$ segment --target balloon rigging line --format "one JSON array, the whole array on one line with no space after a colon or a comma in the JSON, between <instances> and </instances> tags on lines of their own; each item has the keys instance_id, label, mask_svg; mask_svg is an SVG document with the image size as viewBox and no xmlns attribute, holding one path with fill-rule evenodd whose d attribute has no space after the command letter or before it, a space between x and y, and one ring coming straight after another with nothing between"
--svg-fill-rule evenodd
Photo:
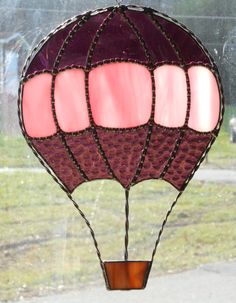
<instances>
[{"instance_id":1,"label":"balloon rigging line","mask_svg":"<svg viewBox=\"0 0 236 303\"><path fill-rule=\"evenodd\" d=\"M127 261L128 259L128 250L129 238L129 234L128 236L129 232L129 189L126 189L125 192L126 203L125 204L125 218L126 216L125 225L125 245L124 260Z\"/></svg>"},{"instance_id":2,"label":"balloon rigging line","mask_svg":"<svg viewBox=\"0 0 236 303\"><path fill-rule=\"evenodd\" d=\"M151 265L153 261L156 253L157 248L160 242L161 238L162 235L166 224L171 213L176 204L177 204L178 200L182 194L184 192L182 191L181 190L172 204L170 208L166 214L165 218L159 231L157 239L155 243L155 244L152 254L151 261Z\"/></svg>"},{"instance_id":3,"label":"balloon rigging line","mask_svg":"<svg viewBox=\"0 0 236 303\"><path fill-rule=\"evenodd\" d=\"M101 267L103 272L104 272L104 268L103 263L101 256L101 253L98 247L98 244L95 235L95 233L89 221L82 210L80 208L77 202L75 201L70 193L67 193L68 198L70 199L75 207L76 208L88 227L93 240L96 251L100 264Z\"/></svg>"}]
</instances>

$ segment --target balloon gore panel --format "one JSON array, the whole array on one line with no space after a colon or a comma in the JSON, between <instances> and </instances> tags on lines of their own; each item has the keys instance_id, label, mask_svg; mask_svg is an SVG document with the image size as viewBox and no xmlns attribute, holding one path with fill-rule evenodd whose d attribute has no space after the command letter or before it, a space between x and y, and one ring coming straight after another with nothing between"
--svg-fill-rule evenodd
<instances>
[{"instance_id":1,"label":"balloon gore panel","mask_svg":"<svg viewBox=\"0 0 236 303\"><path fill-rule=\"evenodd\" d=\"M67 70L59 73L55 80L55 94L54 92L56 114L59 125L62 130L66 132L74 132L82 130L90 126L87 107L86 101L85 90L85 78L84 71L80 69L73 69L71 70Z\"/></svg>"},{"instance_id":2,"label":"balloon gore panel","mask_svg":"<svg viewBox=\"0 0 236 303\"><path fill-rule=\"evenodd\" d=\"M142 170L138 178L138 182L145 180L152 179L160 179L162 172L167 164L171 154L174 149L180 134L180 129L171 129L165 128L155 125L153 126L152 134L147 152Z\"/></svg>"},{"instance_id":3,"label":"balloon gore panel","mask_svg":"<svg viewBox=\"0 0 236 303\"><path fill-rule=\"evenodd\" d=\"M56 58L61 47L72 28L80 21L81 17L80 15L77 20L68 24L68 25L63 27L57 31L54 35L50 35L50 38L46 40L42 47L38 49L38 51L36 55L31 62L26 72L25 76L31 75L35 73L42 72L46 70L49 71L53 70Z\"/></svg>"},{"instance_id":4,"label":"balloon gore panel","mask_svg":"<svg viewBox=\"0 0 236 303\"><path fill-rule=\"evenodd\" d=\"M213 139L213 134L202 134L195 132L191 130L186 130L184 137L180 145L176 156L166 173L163 177L163 179L169 182L174 185L177 189L184 190L186 182L190 176L195 167L198 163L205 151L208 146Z\"/></svg>"},{"instance_id":5,"label":"balloon gore panel","mask_svg":"<svg viewBox=\"0 0 236 303\"><path fill-rule=\"evenodd\" d=\"M52 75L44 73L36 76L26 82L24 86L23 95L23 101L22 105L23 109L23 118L27 134L32 137L44 137L53 135L56 131L56 127L54 121L51 106L51 83Z\"/></svg>"},{"instance_id":6,"label":"balloon gore panel","mask_svg":"<svg viewBox=\"0 0 236 303\"><path fill-rule=\"evenodd\" d=\"M110 179L113 177L109 173L104 162L102 157L98 151L96 143L94 140L93 135L91 129L87 131L80 134L76 136L68 134L65 137L67 143L71 151L83 170L85 171L87 176L89 180L102 179Z\"/></svg>"},{"instance_id":7,"label":"balloon gore panel","mask_svg":"<svg viewBox=\"0 0 236 303\"><path fill-rule=\"evenodd\" d=\"M132 59L147 63L148 59L142 46L139 41L138 37L129 25L127 21L122 14L115 14L106 27L104 28L96 45L92 59L93 64L100 62L104 60L108 60L117 58L125 60ZM124 39L124 37L128 37L128 39Z\"/></svg>"},{"instance_id":8,"label":"balloon gore panel","mask_svg":"<svg viewBox=\"0 0 236 303\"><path fill-rule=\"evenodd\" d=\"M151 76L147 68L141 65L132 63L111 63L100 66L92 70L89 75L89 94L93 118L96 124L105 127L122 128L135 127L147 123L151 115L152 97L152 87Z\"/></svg>"},{"instance_id":9,"label":"balloon gore panel","mask_svg":"<svg viewBox=\"0 0 236 303\"><path fill-rule=\"evenodd\" d=\"M216 79L212 72L207 69L207 68L199 66L192 66L188 71L189 76L190 80L191 94L191 105L189 123L189 127L190 127L201 132L205 132L212 131L216 126L218 122L220 110L220 100L218 84L217 85Z\"/></svg>"},{"instance_id":10,"label":"balloon gore panel","mask_svg":"<svg viewBox=\"0 0 236 303\"><path fill-rule=\"evenodd\" d=\"M176 51L172 46L161 30L157 30L157 25L153 21L151 17L146 14L143 14L137 11L127 10L126 15L128 16L143 38L150 54L152 63L154 64L158 64L166 62L170 62L180 64L181 62L178 55Z\"/></svg>"},{"instance_id":11,"label":"balloon gore panel","mask_svg":"<svg viewBox=\"0 0 236 303\"><path fill-rule=\"evenodd\" d=\"M69 66L77 66L86 67L87 59L89 50L95 36L100 26L109 14L108 12L102 12L104 13L97 14L93 16L88 17L88 21L81 21L80 17L76 25L72 34L72 39L67 35L68 42L67 46L62 54L62 56L58 64L59 69L63 69Z\"/></svg>"},{"instance_id":12,"label":"balloon gore panel","mask_svg":"<svg viewBox=\"0 0 236 303\"><path fill-rule=\"evenodd\" d=\"M186 64L207 64L212 65L212 61L210 57L206 53L206 52L203 48L197 41L189 32L189 31L178 25L173 21L163 17L159 14L153 16L157 23L162 27L162 31L163 31L166 37L174 43L175 47L178 51L179 55L181 59Z\"/></svg>"},{"instance_id":13,"label":"balloon gore panel","mask_svg":"<svg viewBox=\"0 0 236 303\"><path fill-rule=\"evenodd\" d=\"M41 140L32 140L33 146L39 154L45 161L50 167L63 184L66 185L67 189L71 192L79 185L84 182L84 180L73 163L68 155L67 151L65 149L63 144L58 136L53 137L45 140L39 141Z\"/></svg>"},{"instance_id":14,"label":"balloon gore panel","mask_svg":"<svg viewBox=\"0 0 236 303\"><path fill-rule=\"evenodd\" d=\"M186 79L185 75L184 70L176 66L164 65L157 68L154 72L156 88L156 96L155 119L155 123L168 127L180 127L184 125L186 116L187 106L187 88Z\"/></svg>"},{"instance_id":15,"label":"balloon gore panel","mask_svg":"<svg viewBox=\"0 0 236 303\"><path fill-rule=\"evenodd\" d=\"M142 127L135 130L127 130L124 132L115 132L98 129L98 134L101 144L109 162L113 171L119 181L124 187L128 187L131 183L136 173L137 168L140 161L140 157L144 148L148 131L148 127L147 125L144 127Z\"/></svg>"}]
</instances>

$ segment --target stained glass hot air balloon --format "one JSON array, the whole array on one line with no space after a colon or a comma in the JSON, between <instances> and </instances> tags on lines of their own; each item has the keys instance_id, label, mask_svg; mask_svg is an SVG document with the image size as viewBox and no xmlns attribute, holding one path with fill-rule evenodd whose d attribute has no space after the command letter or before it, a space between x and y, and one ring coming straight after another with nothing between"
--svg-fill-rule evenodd
<instances>
[{"instance_id":1,"label":"stained glass hot air balloon","mask_svg":"<svg viewBox=\"0 0 236 303\"><path fill-rule=\"evenodd\" d=\"M42 164L66 193L80 213L90 230L108 289L140 289L145 287L152 264L166 221L177 201L205 157L219 132L223 113L223 94L218 72L214 61L198 39L187 29L175 20L150 8L123 5L99 10L80 15L67 21L43 39L30 55L23 70L19 96L19 116L21 128L28 143ZM81 184L96 179L114 179L122 185L126 194L125 212L126 216L125 244L124 261L103 261L99 250L94 231L81 209L72 196L72 192ZM137 183L149 179L162 179L173 185L180 192L167 213L157 238L150 261L131 261L128 257L129 203L129 190Z\"/></svg>"}]
</instances>

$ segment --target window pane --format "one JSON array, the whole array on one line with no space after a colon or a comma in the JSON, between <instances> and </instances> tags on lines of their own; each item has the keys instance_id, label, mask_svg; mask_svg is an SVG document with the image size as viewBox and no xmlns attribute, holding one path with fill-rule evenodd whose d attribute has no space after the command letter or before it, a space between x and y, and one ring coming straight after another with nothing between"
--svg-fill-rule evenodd
<instances>
[{"instance_id":1,"label":"window pane","mask_svg":"<svg viewBox=\"0 0 236 303\"><path fill-rule=\"evenodd\" d=\"M231 286L235 285L235 263L228 263L236 257L236 208L235 204L236 186L236 62L236 0L222 1L215 0L207 1L165 0L123 1L124 4L134 4L148 6L167 14L183 23L199 37L214 59L220 71L225 97L225 112L223 124L219 136L208 156L182 196L167 225L152 269L146 291L124 293L114 292L106 292L100 267L89 231L73 205L69 203L66 195L46 172L27 145L18 127L17 104L18 84L25 59L34 47L52 30L67 19L89 10L115 5L116 1L104 0L67 0L38 1L34 0L0 0L1 17L0 23L0 198L0 301L35 302L96 302L99 295L102 302L118 301L123 302L140 302L159 301L163 303L179 299L179 302L190 302L194 296L202 302L210 302L209 292L213 301L236 302L235 292L231 294ZM84 184L76 189L74 195L75 199L88 217L96 233L103 260L122 260L124 247L125 215L125 198L123 188L114 181L102 180ZM130 259L149 261L159 229L168 209L178 192L165 181L150 180L138 184L130 191L130 220L129 253ZM215 265L219 274L213 284L206 278L208 283L204 282L203 271L198 266L214 272ZM180 272L197 268L195 272L176 276L175 272ZM84 151L78 150L79 156ZM229 275L224 274L228 269ZM178 278L179 284L174 283Z\"/></svg>"}]
</instances>

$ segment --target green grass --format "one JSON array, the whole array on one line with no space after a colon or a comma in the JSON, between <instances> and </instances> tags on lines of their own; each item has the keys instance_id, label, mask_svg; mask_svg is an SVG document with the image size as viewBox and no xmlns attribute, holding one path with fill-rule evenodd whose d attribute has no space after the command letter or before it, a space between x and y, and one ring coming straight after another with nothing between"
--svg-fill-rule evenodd
<instances>
[{"instance_id":1,"label":"green grass","mask_svg":"<svg viewBox=\"0 0 236 303\"><path fill-rule=\"evenodd\" d=\"M231 143L229 139L229 121L232 117L236 117L236 106L228 105L227 105L225 109L224 117L222 126L218 137L217 138L208 155L208 165L221 168L236 168L236 144Z\"/></svg>"},{"instance_id":2,"label":"green grass","mask_svg":"<svg viewBox=\"0 0 236 303\"><path fill-rule=\"evenodd\" d=\"M208 155L208 164L204 163L204 165L206 165L224 169L229 168L227 169L231 169L236 168L236 144L230 143L229 140L229 134L222 128L219 135L211 149Z\"/></svg>"},{"instance_id":3,"label":"green grass","mask_svg":"<svg viewBox=\"0 0 236 303\"><path fill-rule=\"evenodd\" d=\"M77 289L81 286L93 283L103 283L101 271L88 230L76 210L60 189L46 173L30 173L26 174L18 172L10 174L0 174L0 181L1 185L0 192L1 197L0 212L0 300L4 301L49 294L71 289ZM191 182L188 188L180 200L169 221L158 250L152 272L152 276L192 268L200 264L223 260L228 260L236 257L236 208L235 204L236 190L234 185L219 186L218 184L199 182ZM99 245L104 259L119 259L123 258L124 234L124 193L119 185L113 181L97 181L82 185L77 189L74 195L81 207L87 214L96 232ZM152 250L156 236L165 213L176 195L176 191L171 186L160 181L149 181L138 184L131 191L130 198L130 259L150 259Z\"/></svg>"},{"instance_id":4,"label":"green grass","mask_svg":"<svg viewBox=\"0 0 236 303\"><path fill-rule=\"evenodd\" d=\"M28 146L25 140L22 136L12 137L1 134L0 135L0 151L1 155L0 160L0 167L25 167L40 166L39 162L31 150Z\"/></svg>"}]
</instances>

